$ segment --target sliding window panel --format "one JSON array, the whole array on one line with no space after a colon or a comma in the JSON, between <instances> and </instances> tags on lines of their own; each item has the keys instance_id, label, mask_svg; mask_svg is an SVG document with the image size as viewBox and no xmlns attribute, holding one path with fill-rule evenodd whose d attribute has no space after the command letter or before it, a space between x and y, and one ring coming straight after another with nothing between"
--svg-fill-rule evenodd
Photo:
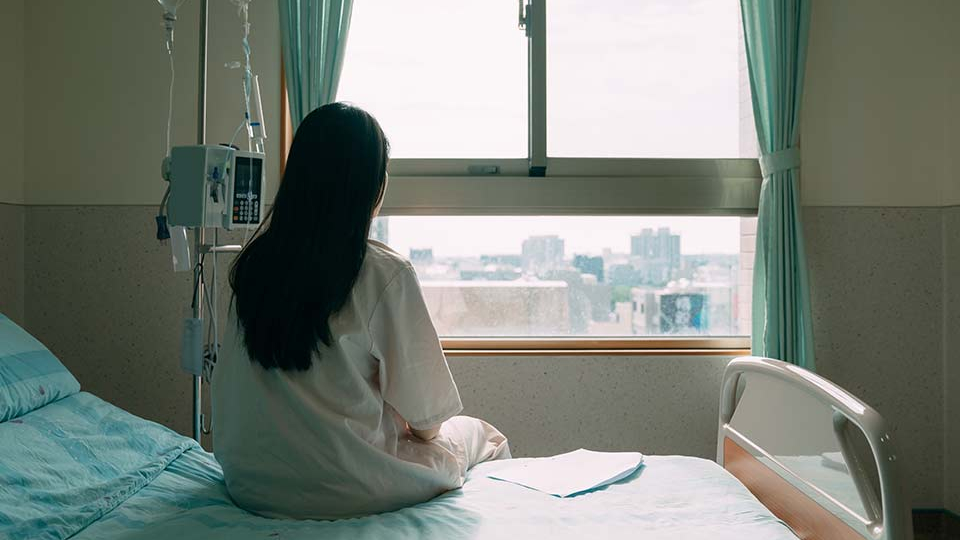
<instances>
[{"instance_id":1,"label":"sliding window panel","mask_svg":"<svg viewBox=\"0 0 960 540\"><path fill-rule=\"evenodd\" d=\"M444 0L418 0L414 2L391 0L356 0L337 99L356 103L376 116L391 142L393 158L523 158L527 158L527 38L517 27L517 5L515 1L452 2ZM455 171L461 174L493 174L491 170Z\"/></svg>"},{"instance_id":2,"label":"sliding window panel","mask_svg":"<svg viewBox=\"0 0 960 540\"><path fill-rule=\"evenodd\" d=\"M744 59L738 0L611 0L600 3L589 0L559 0L546 3L547 77L547 152L551 157L682 158L755 158L757 154L748 76Z\"/></svg>"}]
</instances>

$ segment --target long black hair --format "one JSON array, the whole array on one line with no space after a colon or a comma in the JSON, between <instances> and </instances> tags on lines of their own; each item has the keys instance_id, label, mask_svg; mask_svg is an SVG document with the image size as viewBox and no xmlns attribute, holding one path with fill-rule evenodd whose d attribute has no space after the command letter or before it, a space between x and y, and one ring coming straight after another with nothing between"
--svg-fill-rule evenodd
<instances>
[{"instance_id":1,"label":"long black hair","mask_svg":"<svg viewBox=\"0 0 960 540\"><path fill-rule=\"evenodd\" d=\"M332 340L329 319L346 304L363 263L373 214L385 192L389 144L375 118L358 107L342 103L332 103L314 110L302 122L295 135L281 183L265 226L236 259L230 277L238 322L249 358L267 369L308 370L315 353L320 353L320 344L330 345Z\"/></svg>"}]
</instances>

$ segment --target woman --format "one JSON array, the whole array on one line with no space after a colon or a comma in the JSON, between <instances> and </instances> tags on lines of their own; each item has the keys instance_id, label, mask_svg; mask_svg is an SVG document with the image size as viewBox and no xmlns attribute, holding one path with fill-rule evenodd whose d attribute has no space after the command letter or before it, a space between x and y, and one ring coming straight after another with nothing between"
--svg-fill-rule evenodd
<instances>
[{"instance_id":1,"label":"woman","mask_svg":"<svg viewBox=\"0 0 960 540\"><path fill-rule=\"evenodd\" d=\"M340 102L318 108L305 118L296 134L268 223L236 260L229 280L234 293L230 324L212 386L215 454L223 468L228 491L238 505L263 516L318 519L346 518L393 510L421 502L462 485L466 471L478 462L510 456L506 437L484 421L457 415L463 408L411 264L384 245L368 240L369 229L383 199L387 183L388 143L376 119L360 109Z\"/></svg>"}]
</instances>

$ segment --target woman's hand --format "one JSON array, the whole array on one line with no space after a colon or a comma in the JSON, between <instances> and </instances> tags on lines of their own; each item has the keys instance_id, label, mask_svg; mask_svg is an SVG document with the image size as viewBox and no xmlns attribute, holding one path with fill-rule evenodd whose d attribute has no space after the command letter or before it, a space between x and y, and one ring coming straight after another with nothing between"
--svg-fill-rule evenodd
<instances>
[{"instance_id":1,"label":"woman's hand","mask_svg":"<svg viewBox=\"0 0 960 540\"><path fill-rule=\"evenodd\" d=\"M408 428L411 433L412 434L423 441L428 441L432 440L438 436L442 424L437 425L426 429L420 430L412 428L408 423Z\"/></svg>"}]
</instances>

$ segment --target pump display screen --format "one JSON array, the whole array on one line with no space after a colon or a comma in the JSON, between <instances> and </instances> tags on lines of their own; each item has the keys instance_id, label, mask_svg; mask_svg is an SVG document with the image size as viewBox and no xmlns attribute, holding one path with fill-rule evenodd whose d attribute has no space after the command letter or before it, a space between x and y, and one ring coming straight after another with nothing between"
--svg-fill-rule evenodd
<instances>
[{"instance_id":1,"label":"pump display screen","mask_svg":"<svg viewBox=\"0 0 960 540\"><path fill-rule=\"evenodd\" d=\"M259 194L259 182L262 175L262 170L263 162L260 158L242 157L236 157L235 186L234 192L246 194L251 189L251 183L255 193Z\"/></svg>"},{"instance_id":2,"label":"pump display screen","mask_svg":"<svg viewBox=\"0 0 960 540\"><path fill-rule=\"evenodd\" d=\"M263 159L255 157L237 156L235 162L233 198L233 210L232 221L236 224L254 224L260 222L260 203L262 183Z\"/></svg>"}]
</instances>

